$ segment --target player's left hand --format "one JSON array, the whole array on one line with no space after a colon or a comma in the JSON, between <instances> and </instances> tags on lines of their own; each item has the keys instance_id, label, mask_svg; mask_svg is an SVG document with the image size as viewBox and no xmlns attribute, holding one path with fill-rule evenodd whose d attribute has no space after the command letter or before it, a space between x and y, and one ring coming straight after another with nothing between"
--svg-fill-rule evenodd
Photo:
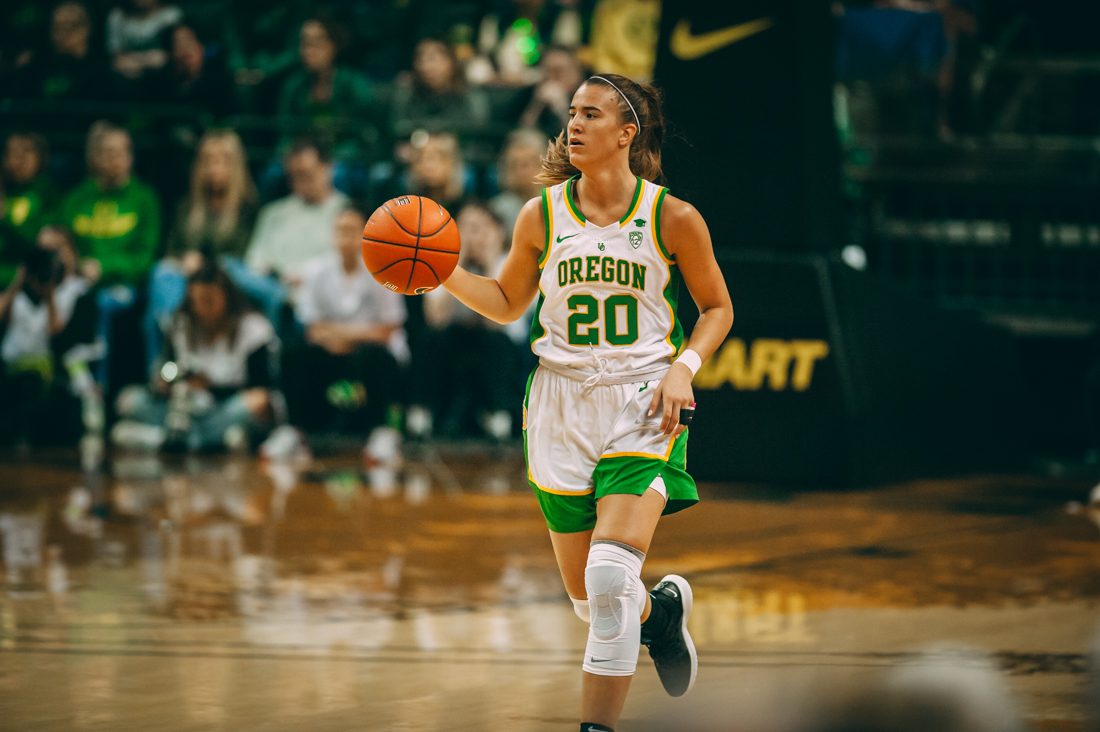
<instances>
[{"instance_id":1,"label":"player's left hand","mask_svg":"<svg viewBox=\"0 0 1100 732\"><path fill-rule=\"evenodd\" d=\"M680 409L690 407L694 402L692 386L692 372L686 365L674 362L655 390L647 415L652 417L660 409L662 413L662 419L659 430L664 434L679 435L686 427L679 424Z\"/></svg>"}]
</instances>

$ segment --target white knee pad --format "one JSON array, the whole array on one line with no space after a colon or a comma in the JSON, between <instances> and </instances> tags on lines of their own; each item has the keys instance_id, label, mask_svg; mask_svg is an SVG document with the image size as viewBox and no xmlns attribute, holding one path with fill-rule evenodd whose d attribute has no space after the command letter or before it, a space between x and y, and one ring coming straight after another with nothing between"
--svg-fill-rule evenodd
<instances>
[{"instance_id":1,"label":"white knee pad","mask_svg":"<svg viewBox=\"0 0 1100 732\"><path fill-rule=\"evenodd\" d=\"M614 542L594 541L591 546L585 573L585 582L588 595L590 628L583 667L589 673L607 676L629 676L635 672L640 645L640 615L645 605L646 592L640 578L644 554L628 546Z\"/></svg>"}]
</instances>

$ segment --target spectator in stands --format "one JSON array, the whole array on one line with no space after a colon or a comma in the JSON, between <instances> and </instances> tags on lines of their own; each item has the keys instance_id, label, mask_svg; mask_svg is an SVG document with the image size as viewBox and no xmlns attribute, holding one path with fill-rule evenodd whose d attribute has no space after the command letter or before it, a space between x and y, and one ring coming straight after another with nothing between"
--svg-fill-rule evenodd
<instances>
[{"instance_id":1,"label":"spectator in stands","mask_svg":"<svg viewBox=\"0 0 1100 732\"><path fill-rule=\"evenodd\" d=\"M541 157L547 147L547 141L541 132L530 130L518 130L510 136L499 160L499 184L501 191L490 202L490 208L503 224L506 236L509 240L521 208L529 200L540 195L542 188L534 179L541 171Z\"/></svg>"},{"instance_id":2,"label":"spectator in stands","mask_svg":"<svg viewBox=\"0 0 1100 732\"><path fill-rule=\"evenodd\" d=\"M233 265L228 268L229 273L248 294L264 303L265 311L271 318L286 297L286 286L294 290L301 282L304 265L308 260L329 252L333 245L333 229L337 216L349 203L348 197L332 186L333 167L331 150L324 143L312 138L299 138L291 147L284 160L284 168L291 191L290 195L267 204L261 209L245 258L246 267Z\"/></svg>"},{"instance_id":3,"label":"spectator in stands","mask_svg":"<svg viewBox=\"0 0 1100 732\"><path fill-rule=\"evenodd\" d=\"M371 86L364 76L338 63L349 42L350 33L344 25L323 16L308 19L302 26L299 37L299 52L300 68L287 79L280 94L278 110L283 114L322 118L356 119L368 112L372 99Z\"/></svg>"},{"instance_id":4,"label":"spectator in stands","mask_svg":"<svg viewBox=\"0 0 1100 732\"><path fill-rule=\"evenodd\" d=\"M584 70L573 52L559 47L547 51L539 65L540 81L520 97L520 113L518 122L521 127L541 130L548 138L555 138L568 124L568 111L573 95L584 81Z\"/></svg>"},{"instance_id":5,"label":"spectator in stands","mask_svg":"<svg viewBox=\"0 0 1100 732\"><path fill-rule=\"evenodd\" d=\"M148 74L143 88L142 101L157 101L198 107L220 117L236 113L239 109L236 86L226 64L224 56L216 49L205 44L194 26L186 23L179 23L172 28L169 36L170 42L171 62L158 71Z\"/></svg>"},{"instance_id":6,"label":"spectator in stands","mask_svg":"<svg viewBox=\"0 0 1100 732\"><path fill-rule=\"evenodd\" d=\"M430 134L421 146L414 149L410 173L409 188L413 193L431 198L449 211L454 212L465 191L463 162L457 140L454 135L447 133Z\"/></svg>"},{"instance_id":7,"label":"spectator in stands","mask_svg":"<svg viewBox=\"0 0 1100 732\"><path fill-rule=\"evenodd\" d=\"M257 213L257 196L248 167L245 151L238 135L233 130L213 130L206 133L200 141L192 170L189 193L178 205L172 227L168 235L165 258L155 266L151 277L149 303L145 319L147 357L150 364L161 351L161 334L186 293L185 277L196 272L207 258L216 261L234 260L228 266L239 269L249 243Z\"/></svg>"},{"instance_id":8,"label":"spectator in stands","mask_svg":"<svg viewBox=\"0 0 1100 732\"><path fill-rule=\"evenodd\" d=\"M152 265L160 237L160 205L156 192L132 175L133 154L131 138L126 130L105 120L92 124L87 137L86 156L89 178L68 194L61 206L60 221L75 233L79 252L94 261L101 272L101 287L97 297L100 313L100 331L109 348L111 341L111 326L115 315L133 306L136 286L143 281ZM100 378L106 378L105 363Z\"/></svg>"},{"instance_id":9,"label":"spectator in stands","mask_svg":"<svg viewBox=\"0 0 1100 732\"><path fill-rule=\"evenodd\" d=\"M55 212L59 199L59 193L46 172L48 160L48 145L40 134L17 132L8 136L0 169L0 287L8 284L14 276L16 267L23 257L32 247L39 230Z\"/></svg>"},{"instance_id":10,"label":"spectator in stands","mask_svg":"<svg viewBox=\"0 0 1100 732\"><path fill-rule=\"evenodd\" d=\"M431 331L429 336L431 359L422 359L415 367L414 377L419 401L427 401L440 420L441 432L451 436L469 432L472 425L479 423L484 432L498 440L510 436L512 422L511 407L516 403L518 356L518 348L500 326L467 308L445 290L440 287L424 296L425 319ZM470 202L461 208L456 218L463 245L459 264L468 271L488 277L496 277L505 259L505 233L500 221L488 206L480 202Z\"/></svg>"},{"instance_id":11,"label":"spectator in stands","mask_svg":"<svg viewBox=\"0 0 1100 732\"><path fill-rule=\"evenodd\" d=\"M538 62L544 46L553 45L569 48L577 48L583 43L583 24L578 0L570 0L548 3L543 0L513 0L503 13L493 12L483 16L478 35L478 51L481 58L491 58L497 70L497 81L505 85L524 86L536 83L539 79Z\"/></svg>"},{"instance_id":12,"label":"spectator in stands","mask_svg":"<svg viewBox=\"0 0 1100 732\"><path fill-rule=\"evenodd\" d=\"M398 78L391 106L391 128L396 137L406 137L419 128L434 132L444 130L457 131L481 129L488 122L489 108L487 99L480 90L467 88L461 69L450 45L440 39L426 38L417 44L414 54L414 66L411 74L406 73Z\"/></svg>"},{"instance_id":13,"label":"spectator in stands","mask_svg":"<svg viewBox=\"0 0 1100 732\"><path fill-rule=\"evenodd\" d=\"M99 267L93 262L81 261L77 252L74 236L68 228L53 223L40 228L36 241L37 248L56 253L64 271L63 285L70 281L83 281L82 293L77 298L70 315L61 333L54 336L51 343L55 355L60 358L76 355L67 352L75 346L86 344L92 347L98 335L98 309L95 303L96 295L93 289L99 276ZM100 346L84 350L85 356L98 353ZM71 367L70 363L66 359L66 368ZM93 359L85 357L84 361Z\"/></svg>"},{"instance_id":14,"label":"spectator in stands","mask_svg":"<svg viewBox=\"0 0 1100 732\"><path fill-rule=\"evenodd\" d=\"M260 437L272 424L273 354L278 344L271 323L250 308L244 295L225 273L209 262L189 277L185 301L170 324L162 358L153 367L150 387L127 387L118 396L117 409L122 419L111 432L114 443L127 446L168 447L195 451L227 447L233 450L245 446L250 436Z\"/></svg>"},{"instance_id":15,"label":"spectator in stands","mask_svg":"<svg viewBox=\"0 0 1100 732\"><path fill-rule=\"evenodd\" d=\"M366 218L362 212L349 207L339 214L334 229L335 250L310 262L297 305L297 318L305 327L305 342L287 349L284 360L284 383L290 422L307 431L346 430L362 433L383 423L389 410L401 401L399 362L408 362L409 354L404 327L406 316L404 297L381 287L365 269L361 252L361 237Z\"/></svg>"},{"instance_id":16,"label":"spectator in stands","mask_svg":"<svg viewBox=\"0 0 1100 732\"><path fill-rule=\"evenodd\" d=\"M128 79L138 79L149 71L163 68L169 60L169 46L168 31L182 19L182 11L176 5L163 5L160 0L123 0L122 4L112 9L107 18L107 49L112 58L112 66L115 72Z\"/></svg>"},{"instance_id":17,"label":"spectator in stands","mask_svg":"<svg viewBox=\"0 0 1100 732\"><path fill-rule=\"evenodd\" d=\"M7 88L0 91L0 96L34 99L86 100L103 100L110 96L110 78L107 60L100 50L92 44L92 24L87 9L80 2L63 2L52 11L50 27L50 46L48 50L34 53L28 63L19 68L3 85Z\"/></svg>"},{"instance_id":18,"label":"spectator in stands","mask_svg":"<svg viewBox=\"0 0 1100 732\"><path fill-rule=\"evenodd\" d=\"M0 422L23 431L22 438L51 429L57 432L68 426L78 430L79 414L77 409L72 425L63 425L64 415L59 412L59 398L65 395L53 389L58 366L51 349L51 341L65 329L77 301L88 289L89 283L75 272L75 256L70 246L66 252L34 247L28 252L16 277L0 297L0 320L6 327L0 347L0 356L3 360L5 389Z\"/></svg>"},{"instance_id":19,"label":"spectator in stands","mask_svg":"<svg viewBox=\"0 0 1100 732\"><path fill-rule=\"evenodd\" d=\"M105 121L92 124L87 137L86 159L89 175L85 181L68 194L61 205L61 221L75 232L80 252L98 261L102 269L103 283L109 285L136 285L150 269L158 244L160 232L160 206L156 192L132 175L133 156L131 139L127 130Z\"/></svg>"}]
</instances>

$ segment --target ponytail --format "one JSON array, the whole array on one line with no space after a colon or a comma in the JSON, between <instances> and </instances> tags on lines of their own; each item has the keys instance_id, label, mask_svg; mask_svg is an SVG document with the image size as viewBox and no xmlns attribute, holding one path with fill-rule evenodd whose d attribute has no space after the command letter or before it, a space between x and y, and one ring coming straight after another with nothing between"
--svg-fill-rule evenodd
<instances>
[{"instance_id":1,"label":"ponytail","mask_svg":"<svg viewBox=\"0 0 1100 732\"><path fill-rule=\"evenodd\" d=\"M631 172L644 179L654 183L662 183L664 179L661 163L661 151L664 141L664 121L661 109L661 93L655 86L638 83L617 74L605 74L587 79L586 84L601 84L615 91L621 123L640 124L640 128L631 143L629 158ZM544 186L556 185L578 174L578 170L570 163L567 132L563 130L548 146L547 152L542 161L542 171L536 180Z\"/></svg>"}]
</instances>

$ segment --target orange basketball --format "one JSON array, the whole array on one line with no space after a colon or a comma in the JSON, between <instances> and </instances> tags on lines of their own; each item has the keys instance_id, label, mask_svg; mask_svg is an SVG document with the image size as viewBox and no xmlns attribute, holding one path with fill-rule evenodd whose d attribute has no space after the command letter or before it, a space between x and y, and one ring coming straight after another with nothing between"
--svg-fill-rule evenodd
<instances>
[{"instance_id":1,"label":"orange basketball","mask_svg":"<svg viewBox=\"0 0 1100 732\"><path fill-rule=\"evenodd\" d=\"M387 201L372 214L363 231L362 253L366 266L374 278L386 288L398 293L420 295L434 289L450 276L458 261L460 246L458 229L451 215L440 205L428 198L416 196L403 196Z\"/></svg>"}]
</instances>

